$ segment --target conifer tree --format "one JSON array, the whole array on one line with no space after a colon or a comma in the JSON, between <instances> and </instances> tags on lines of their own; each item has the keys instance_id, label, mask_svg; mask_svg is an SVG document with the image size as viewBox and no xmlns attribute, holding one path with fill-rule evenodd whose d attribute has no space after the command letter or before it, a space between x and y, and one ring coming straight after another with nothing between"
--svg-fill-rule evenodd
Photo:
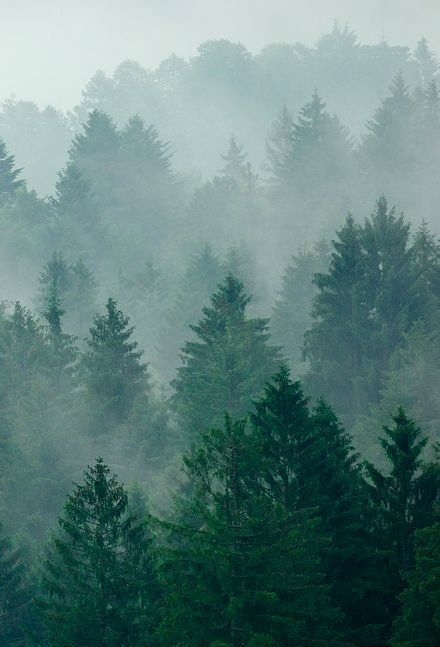
<instances>
[{"instance_id":1,"label":"conifer tree","mask_svg":"<svg viewBox=\"0 0 440 647\"><path fill-rule=\"evenodd\" d=\"M329 255L329 247L326 241L322 241L310 252L300 249L296 255L292 257L290 264L285 268L282 278L281 288L272 313L270 328L275 342L281 346L292 367L297 367L302 358L305 332L309 329L312 322L311 314L313 299L316 289L314 282L315 274L324 272L328 269Z\"/></svg>"},{"instance_id":2,"label":"conifer tree","mask_svg":"<svg viewBox=\"0 0 440 647\"><path fill-rule=\"evenodd\" d=\"M362 366L365 356L363 348L370 328L368 307L364 297L361 231L350 215L345 224L337 233L337 238L332 243L333 248L328 272L316 274L315 283L318 290L312 310L313 323L306 335L305 354L310 361L310 375L309 380L315 393L331 398L337 409L345 413L359 409L366 394L362 371Z\"/></svg>"},{"instance_id":3,"label":"conifer tree","mask_svg":"<svg viewBox=\"0 0 440 647\"><path fill-rule=\"evenodd\" d=\"M27 645L27 634L32 628L33 613L32 602L32 593L30 585L26 580L26 565L24 561L22 551L14 547L10 539L5 535L2 525L0 525L0 643L5 646L16 647Z\"/></svg>"},{"instance_id":4,"label":"conifer tree","mask_svg":"<svg viewBox=\"0 0 440 647\"><path fill-rule=\"evenodd\" d=\"M46 335L52 356L53 367L55 371L56 378L59 386L59 381L64 377L70 377L73 362L75 361L77 354L74 344L74 338L68 335L63 332L62 321L64 311L61 306L56 287L57 286L53 285L49 295L43 315L47 323L47 331Z\"/></svg>"},{"instance_id":5,"label":"conifer tree","mask_svg":"<svg viewBox=\"0 0 440 647\"><path fill-rule=\"evenodd\" d=\"M293 118L286 106L283 106L268 135L266 147L270 177L270 183L273 189L277 193L283 193L293 180L293 158L294 136L294 125Z\"/></svg>"},{"instance_id":6,"label":"conifer tree","mask_svg":"<svg viewBox=\"0 0 440 647\"><path fill-rule=\"evenodd\" d=\"M410 159L413 151L414 141L414 125L413 121L414 113L414 104L403 76L400 71L394 79L390 88L390 95L382 101L374 116L368 123L368 133L362 145L362 154L371 174L376 178L376 182L380 181L379 175L384 176L382 182L390 182L393 178L400 179L398 173L406 180L408 172L411 167ZM391 186L382 184L377 188L382 192L389 191Z\"/></svg>"},{"instance_id":7,"label":"conifer tree","mask_svg":"<svg viewBox=\"0 0 440 647\"><path fill-rule=\"evenodd\" d=\"M395 622L393 634L390 644L394 647L431 647L440 643L440 621L439 617L440 599L440 524L437 520L434 524L416 532L415 543L415 567L407 576L407 588L400 597L402 608L398 617Z\"/></svg>"},{"instance_id":8,"label":"conifer tree","mask_svg":"<svg viewBox=\"0 0 440 647\"><path fill-rule=\"evenodd\" d=\"M387 616L386 629L389 633L394 618L399 609L398 597L404 587L404 581L414 564L414 536L416 530L428 526L432 523L432 507L438 496L440 482L438 464L423 464L421 456L428 439L421 437L421 431L412 420L408 418L401 407L393 418L394 427L384 427L385 436L380 441L390 466L390 473L384 474L370 462L366 462L366 471L371 483L370 490L373 503L376 509L376 529L378 544L387 555L388 566L384 589L386 597L384 607Z\"/></svg>"},{"instance_id":9,"label":"conifer tree","mask_svg":"<svg viewBox=\"0 0 440 647\"><path fill-rule=\"evenodd\" d=\"M336 116L329 115L325 110L325 104L315 90L310 101L301 110L296 123L294 124L293 141L293 182L300 192L309 191L312 186L316 186L318 177L320 182L330 186L347 178L350 167L352 146L347 129L341 124Z\"/></svg>"},{"instance_id":10,"label":"conifer tree","mask_svg":"<svg viewBox=\"0 0 440 647\"><path fill-rule=\"evenodd\" d=\"M147 366L141 362L142 352L138 350L138 343L132 340L133 327L129 327L129 320L118 308L115 299L109 298L106 304L106 312L95 316L89 339L87 340L88 350L83 358L83 378L92 406L95 410L92 417L97 416L97 426L95 433L106 431L114 425L122 421L128 414L137 396L145 393L148 387Z\"/></svg>"},{"instance_id":11,"label":"conifer tree","mask_svg":"<svg viewBox=\"0 0 440 647\"><path fill-rule=\"evenodd\" d=\"M275 370L279 361L278 349L268 344L267 320L261 319L248 319L245 312L251 298L244 292L243 285L233 276L229 274L211 298L211 305L203 310L203 318L192 329L196 335L196 340L187 342L182 350L182 364L173 383L175 390L173 401L183 431L194 438L222 420L225 412L235 417L246 414L252 397L256 397L266 381Z\"/></svg>"},{"instance_id":12,"label":"conifer tree","mask_svg":"<svg viewBox=\"0 0 440 647\"><path fill-rule=\"evenodd\" d=\"M433 79L438 71L439 67L435 55L429 47L427 39L423 37L418 41L414 56L417 64L421 86L426 87Z\"/></svg>"},{"instance_id":13,"label":"conifer tree","mask_svg":"<svg viewBox=\"0 0 440 647\"><path fill-rule=\"evenodd\" d=\"M229 143L229 148L226 154L221 156L225 163L223 167L220 171L220 175L226 179L233 182L246 189L253 188L256 181L256 177L253 173L250 163L247 159L247 154L243 152L243 146L237 143L236 137L231 137Z\"/></svg>"},{"instance_id":14,"label":"conifer tree","mask_svg":"<svg viewBox=\"0 0 440 647\"><path fill-rule=\"evenodd\" d=\"M382 531L387 539L387 545L391 548L397 572L407 572L413 564L413 543L414 531L429 524L432 518L432 507L440 487L439 473L435 466L423 464L421 455L428 441L427 437L421 437L421 431L413 420L409 419L403 409L399 408L398 413L393 417L394 427L384 427L385 437L379 439L391 468L390 474L385 475L371 463L366 463L367 473L371 480L371 492L380 512Z\"/></svg>"},{"instance_id":15,"label":"conifer tree","mask_svg":"<svg viewBox=\"0 0 440 647\"><path fill-rule=\"evenodd\" d=\"M300 514L289 514L281 507L250 486L257 477L261 460L258 443L243 421L234 422L227 415L224 428L211 430L203 436L199 450L186 455L184 463L192 495L183 505L185 522L169 523L170 538L161 569L165 591L165 617L160 631L165 645L188 644L201 647L205 645L229 645L233 647L250 647L254 645L342 645L338 627L338 615L331 605L328 589L321 580L319 555L321 544L316 521L307 510Z\"/></svg>"},{"instance_id":16,"label":"conifer tree","mask_svg":"<svg viewBox=\"0 0 440 647\"><path fill-rule=\"evenodd\" d=\"M15 159L13 155L9 155L5 142L0 138L0 207L5 205L13 196L17 190L24 184L24 180L17 179L20 174L22 169L15 168Z\"/></svg>"},{"instance_id":17,"label":"conifer tree","mask_svg":"<svg viewBox=\"0 0 440 647\"><path fill-rule=\"evenodd\" d=\"M94 109L89 115L87 121L83 126L83 131L74 138L69 154L69 159L82 173L91 184L91 188L101 209L112 212L115 208L115 189L119 183L118 178L120 170L119 158L120 146L120 135L110 117L105 113Z\"/></svg>"},{"instance_id":18,"label":"conifer tree","mask_svg":"<svg viewBox=\"0 0 440 647\"><path fill-rule=\"evenodd\" d=\"M55 192L55 196L51 198L50 203L56 225L56 244L58 249L62 248L76 255L83 256L89 259L95 256L105 242L106 236L105 228L100 219L99 208L94 198L91 188L91 183L87 180L76 165L70 162L63 171L59 172Z\"/></svg>"},{"instance_id":19,"label":"conifer tree","mask_svg":"<svg viewBox=\"0 0 440 647\"><path fill-rule=\"evenodd\" d=\"M152 566L151 545L144 522L127 514L128 500L126 492L102 460L98 459L84 474L84 484L76 484L64 507L64 512L59 521L59 528L51 541L42 579L43 596L41 602L42 618L48 643L53 645L78 647L93 644L98 647L155 645L153 634L156 617L154 609L158 591Z\"/></svg>"},{"instance_id":20,"label":"conifer tree","mask_svg":"<svg viewBox=\"0 0 440 647\"><path fill-rule=\"evenodd\" d=\"M380 565L374 555L373 538L366 528L370 522L366 495L351 438L341 425L330 407L323 401L319 401L314 409L310 409L299 382L292 382L287 368L283 367L265 387L264 396L254 403L255 409L250 415L253 428L261 440L263 457L261 472L263 487L268 496L288 511L315 509L320 520L319 531L326 540L320 551L325 582L331 587L332 604L344 612L344 633L348 643L367 646L381 645L381 625L384 617L380 604L380 579L378 575Z\"/></svg>"}]
</instances>

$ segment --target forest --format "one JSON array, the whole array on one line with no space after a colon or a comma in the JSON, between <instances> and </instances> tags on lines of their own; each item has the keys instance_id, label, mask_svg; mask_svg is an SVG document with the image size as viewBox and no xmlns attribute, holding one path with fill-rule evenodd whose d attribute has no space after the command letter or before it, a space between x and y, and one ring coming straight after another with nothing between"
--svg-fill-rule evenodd
<instances>
[{"instance_id":1,"label":"forest","mask_svg":"<svg viewBox=\"0 0 440 647\"><path fill-rule=\"evenodd\" d=\"M229 39L203 42L192 59L170 56L153 70L128 59L110 76L99 69L84 89L81 103L66 112L11 98L2 105L0 119L0 646L23 647L432 647L440 644L440 66L425 37L415 47L361 44L352 28L337 24L314 45L272 43L256 54Z\"/></svg>"}]
</instances>

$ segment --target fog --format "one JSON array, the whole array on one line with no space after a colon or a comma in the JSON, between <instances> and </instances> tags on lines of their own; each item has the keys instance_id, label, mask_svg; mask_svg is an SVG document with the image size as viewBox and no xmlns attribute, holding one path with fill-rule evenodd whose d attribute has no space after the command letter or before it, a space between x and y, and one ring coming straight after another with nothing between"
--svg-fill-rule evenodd
<instances>
[{"instance_id":1,"label":"fog","mask_svg":"<svg viewBox=\"0 0 440 647\"><path fill-rule=\"evenodd\" d=\"M110 74L122 60L132 59L152 69L173 52L185 58L193 56L202 41L223 38L241 42L255 54L270 42L301 42L311 45L338 20L353 27L363 43L378 43L385 37L390 44L405 43L412 47L423 34L435 49L440 48L440 2L436 0L418 0L416 12L412 0L373 0L367 3L357 0L273 0L127 0L123 2L119 0L43 0L39 3L32 0L1 0L1 53L0 100L14 95L19 99L35 101L41 108L50 104L66 111L78 103L85 84L96 70L101 68Z\"/></svg>"},{"instance_id":2,"label":"fog","mask_svg":"<svg viewBox=\"0 0 440 647\"><path fill-rule=\"evenodd\" d=\"M10 647L408 647L440 645L440 520L440 2L297 2L252 0L0 2L0 644Z\"/></svg>"}]
</instances>

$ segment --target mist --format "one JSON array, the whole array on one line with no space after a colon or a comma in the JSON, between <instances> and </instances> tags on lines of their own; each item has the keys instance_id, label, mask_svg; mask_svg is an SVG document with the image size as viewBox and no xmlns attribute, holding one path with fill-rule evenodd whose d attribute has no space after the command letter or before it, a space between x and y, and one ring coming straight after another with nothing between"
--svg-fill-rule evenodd
<instances>
[{"instance_id":1,"label":"mist","mask_svg":"<svg viewBox=\"0 0 440 647\"><path fill-rule=\"evenodd\" d=\"M8 646L71 647L253 647L262 646L402 647L440 644L438 606L440 467L440 2L313 2L208 0L0 2L2 20L0 100L0 643Z\"/></svg>"}]
</instances>

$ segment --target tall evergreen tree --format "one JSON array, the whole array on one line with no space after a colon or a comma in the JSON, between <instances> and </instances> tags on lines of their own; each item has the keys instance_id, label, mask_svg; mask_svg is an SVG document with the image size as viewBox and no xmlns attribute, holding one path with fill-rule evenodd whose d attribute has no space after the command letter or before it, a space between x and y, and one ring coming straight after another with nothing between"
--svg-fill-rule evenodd
<instances>
[{"instance_id":1,"label":"tall evergreen tree","mask_svg":"<svg viewBox=\"0 0 440 647\"><path fill-rule=\"evenodd\" d=\"M386 589L388 599L385 605L388 615L388 631L398 608L397 596L403 591L405 577L414 566L414 534L416 530L432 524L432 507L438 496L440 484L440 472L437 464L423 464L421 456L428 439L421 437L421 431L412 420L407 417L401 407L393 418L394 427L384 427L385 437L379 439L391 468L389 474L384 474L371 463L366 462L366 470L371 482L370 488L372 499L377 511L377 523L376 530L380 539L380 543L388 551L388 562L391 568L388 573Z\"/></svg>"},{"instance_id":2,"label":"tall evergreen tree","mask_svg":"<svg viewBox=\"0 0 440 647\"><path fill-rule=\"evenodd\" d=\"M133 328L129 326L129 320L117 307L115 299L109 298L106 304L106 312L95 316L94 323L90 331L90 336L87 342L88 350L83 359L82 365L84 382L91 402L93 421L97 416L97 433L107 431L115 424L121 422L128 414L136 398L147 390L148 386L147 370L146 365L141 362L142 352L138 350L138 343L131 340Z\"/></svg>"},{"instance_id":3,"label":"tall evergreen tree","mask_svg":"<svg viewBox=\"0 0 440 647\"><path fill-rule=\"evenodd\" d=\"M90 259L95 256L101 250L106 238L106 232L100 218L99 208L94 198L91 188L91 184L83 175L77 166L73 163L69 163L64 170L59 173L54 196L50 201L51 208L56 226L56 247Z\"/></svg>"},{"instance_id":4,"label":"tall evergreen tree","mask_svg":"<svg viewBox=\"0 0 440 647\"><path fill-rule=\"evenodd\" d=\"M154 608L158 592L152 562L150 542L144 522L127 514L128 498L123 487L99 458L93 467L89 467L84 475L84 483L75 487L64 507L64 512L59 521L59 528L51 542L42 580L44 596L41 601L42 618L48 643L53 645L78 647L93 644L98 647L156 645L153 635L155 618Z\"/></svg>"},{"instance_id":5,"label":"tall evergreen tree","mask_svg":"<svg viewBox=\"0 0 440 647\"><path fill-rule=\"evenodd\" d=\"M245 312L251 298L244 293L243 285L232 275L228 275L211 298L211 305L203 310L203 318L192 329L196 335L196 340L187 342L182 350L182 364L173 383L175 391L173 402L183 431L194 438L222 420L225 412L235 417L246 414L252 397L256 397L266 381L275 370L279 361L278 349L268 344L267 320L261 319L248 319Z\"/></svg>"},{"instance_id":6,"label":"tall evergreen tree","mask_svg":"<svg viewBox=\"0 0 440 647\"><path fill-rule=\"evenodd\" d=\"M268 168L270 175L270 184L276 193L283 193L292 182L293 174L294 120L287 107L283 106L277 118L272 126L267 139L266 147L268 162Z\"/></svg>"},{"instance_id":7,"label":"tall evergreen tree","mask_svg":"<svg viewBox=\"0 0 440 647\"><path fill-rule=\"evenodd\" d=\"M5 534L2 526L0 524L0 643L5 646L16 647L22 647L28 644L28 638L27 633L32 630L33 611L32 602L32 591L29 583L26 579L27 566L24 561L22 551L14 547L11 541Z\"/></svg>"},{"instance_id":8,"label":"tall evergreen tree","mask_svg":"<svg viewBox=\"0 0 440 647\"><path fill-rule=\"evenodd\" d=\"M400 614L396 620L391 643L392 647L430 647L439 643L440 639L440 621L439 617L440 599L440 524L437 520L433 525L416 532L415 545L415 568L407 575L407 588L401 596L402 608Z\"/></svg>"},{"instance_id":9,"label":"tall evergreen tree","mask_svg":"<svg viewBox=\"0 0 440 647\"><path fill-rule=\"evenodd\" d=\"M224 427L204 434L199 451L185 456L185 470L188 476L192 494L184 506L186 522L169 524L171 532L162 570L165 589L165 617L161 632L165 645L190 644L195 646L212 645L229 645L233 647L250 647L254 645L342 645L337 625L338 615L331 605L327 588L322 581L319 560L320 542L316 521L307 513L291 515L261 494L255 493L249 486L258 474L261 459L258 444L243 421L232 422L227 416Z\"/></svg>"},{"instance_id":10,"label":"tall evergreen tree","mask_svg":"<svg viewBox=\"0 0 440 647\"><path fill-rule=\"evenodd\" d=\"M320 395L330 397L339 411L347 412L359 409L365 396L365 385L362 381L362 364L365 354L363 350L369 327L368 308L364 297L361 231L350 215L345 224L337 233L337 238L332 244L333 249L328 272L317 274L315 280L318 292L315 298L312 313L314 321L306 336L305 351L306 357L310 359L310 382L314 391Z\"/></svg>"},{"instance_id":11,"label":"tall evergreen tree","mask_svg":"<svg viewBox=\"0 0 440 647\"><path fill-rule=\"evenodd\" d=\"M414 148L414 103L404 79L403 75L400 71L394 79L390 88L390 95L382 101L374 116L368 123L368 133L364 140L361 151L364 162L375 184L377 190L382 193L388 192L402 181L406 182L411 171L411 158Z\"/></svg>"},{"instance_id":12,"label":"tall evergreen tree","mask_svg":"<svg viewBox=\"0 0 440 647\"><path fill-rule=\"evenodd\" d=\"M316 287L314 283L314 276L318 273L323 273L328 269L329 257L329 247L325 240L320 242L313 251L307 251L300 249L296 255L292 257L290 264L285 268L282 278L281 288L272 313L270 329L275 342L281 346L285 355L289 360L292 367L296 368L301 363L305 332L309 329L312 322L311 314L313 299L316 292Z\"/></svg>"},{"instance_id":13,"label":"tall evergreen tree","mask_svg":"<svg viewBox=\"0 0 440 647\"><path fill-rule=\"evenodd\" d=\"M262 444L263 460L261 474L265 491L270 497L288 511L315 509L320 519L319 531L326 540L321 549L322 566L326 583L331 587L332 603L344 612L344 632L348 643L367 646L381 645L381 626L383 619L380 603L379 563L374 557L373 538L367 530L369 516L366 494L350 436L343 428L328 405L322 400L311 410L298 382L292 382L287 368L283 367L265 387L264 396L255 402L255 411L251 413L251 422Z\"/></svg>"},{"instance_id":14,"label":"tall evergreen tree","mask_svg":"<svg viewBox=\"0 0 440 647\"><path fill-rule=\"evenodd\" d=\"M22 169L15 168L15 159L13 155L9 155L5 142L0 138L0 206L4 206L13 196L17 190L19 188L24 185L24 180L17 179Z\"/></svg>"}]
</instances>

